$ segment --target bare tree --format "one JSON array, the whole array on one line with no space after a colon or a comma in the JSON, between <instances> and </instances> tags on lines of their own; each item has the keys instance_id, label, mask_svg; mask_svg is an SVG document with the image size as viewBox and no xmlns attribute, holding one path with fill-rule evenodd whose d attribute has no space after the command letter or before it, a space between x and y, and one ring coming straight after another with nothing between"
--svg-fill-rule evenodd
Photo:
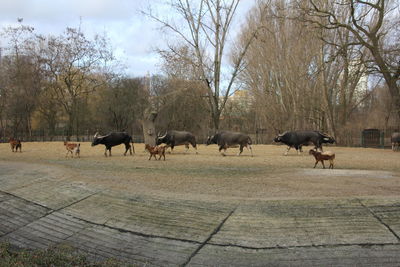
<instances>
[{"instance_id":1,"label":"bare tree","mask_svg":"<svg viewBox=\"0 0 400 267\"><path fill-rule=\"evenodd\" d=\"M319 26L320 28L333 31L344 30L348 31L351 35L352 39L347 46L356 46L364 48L369 52L369 57L362 61L368 68L372 72L377 73L383 77L394 101L394 105L400 119L400 90L398 81L400 77L400 23L400 19L397 13L399 7L398 1L382 0L365 1L361 0L352 0L332 1L328 6L326 1L308 0L308 4L304 5L304 1L300 1L299 5L305 12L307 21ZM341 16L345 11L349 16Z\"/></svg>"},{"instance_id":2,"label":"bare tree","mask_svg":"<svg viewBox=\"0 0 400 267\"><path fill-rule=\"evenodd\" d=\"M97 110L96 115L99 117L96 120L98 124L104 126L105 130L110 130L110 129L118 131L126 130L132 132L133 124L142 117L143 110L145 109L148 104L148 97L144 90L143 80L138 78L133 78L119 77L109 82L105 87L98 90L99 95L98 96L99 100L95 108Z\"/></svg>"},{"instance_id":3,"label":"bare tree","mask_svg":"<svg viewBox=\"0 0 400 267\"><path fill-rule=\"evenodd\" d=\"M157 100L160 104L158 111L157 123L159 130L165 130L169 129L184 130L190 131L194 133L199 133L204 134L208 127L210 121L208 116L209 110L207 103L202 96L203 96L208 92L204 85L204 84L198 81L190 81L171 77L166 80L161 92L158 95Z\"/></svg>"},{"instance_id":4,"label":"bare tree","mask_svg":"<svg viewBox=\"0 0 400 267\"><path fill-rule=\"evenodd\" d=\"M93 92L100 86L106 83L106 76L102 75L101 68L113 59L105 39L96 35L95 40L90 40L82 33L80 29L67 28L65 34L57 37L51 36L47 38L39 36L38 48L41 58L42 68L45 72L48 78L48 89L52 91L51 95L63 109L68 118L67 131L67 137L71 136L74 130L77 135L85 113L83 104L87 102L89 94Z\"/></svg>"},{"instance_id":5,"label":"bare tree","mask_svg":"<svg viewBox=\"0 0 400 267\"><path fill-rule=\"evenodd\" d=\"M189 63L191 67L188 71L192 71L195 78L202 81L207 89L207 98L214 129L219 129L220 117L229 96L232 92L235 82L245 65L243 59L251 43L256 35L256 31L246 34L247 42L241 49L236 51L235 55L232 59L231 66L228 73L224 73L223 69L229 65L225 64L227 51L230 43L230 32L233 22L240 0L233 0L229 1L219 0L202 0L198 1L182 0L172 0L169 3L174 12L174 16L183 20L183 25L175 22L177 20L169 20L158 17L151 12L145 13L146 14L161 24L163 28L175 34L184 44L177 45L169 44L167 50L160 51L161 54L168 54ZM188 48L188 53L182 53L182 47Z\"/></svg>"},{"instance_id":6,"label":"bare tree","mask_svg":"<svg viewBox=\"0 0 400 267\"><path fill-rule=\"evenodd\" d=\"M3 109L6 113L7 119L11 124L12 130L12 135L17 135L21 136L26 133L29 138L32 134L32 115L36 107L36 101L41 89L42 76L33 56L30 53L29 47L33 38L33 28L21 24L15 27L8 27L3 30L2 35L8 40L8 44L5 55L1 62L2 80L2 87Z\"/></svg>"},{"instance_id":7,"label":"bare tree","mask_svg":"<svg viewBox=\"0 0 400 267\"><path fill-rule=\"evenodd\" d=\"M252 95L256 118L255 123L257 128L272 128L275 132L292 129L302 129L314 126L316 128L320 127L318 110L322 110L319 102L320 94L315 76L316 68L316 51L319 43L314 40L315 36L312 30L297 22L286 18L297 15L296 10L287 8L288 1L277 0L275 1L259 1L259 6L253 9L243 30L252 32L254 28L259 28L256 40L251 44L245 57L246 67L240 78ZM247 45L243 41L242 46Z\"/></svg>"}]
</instances>

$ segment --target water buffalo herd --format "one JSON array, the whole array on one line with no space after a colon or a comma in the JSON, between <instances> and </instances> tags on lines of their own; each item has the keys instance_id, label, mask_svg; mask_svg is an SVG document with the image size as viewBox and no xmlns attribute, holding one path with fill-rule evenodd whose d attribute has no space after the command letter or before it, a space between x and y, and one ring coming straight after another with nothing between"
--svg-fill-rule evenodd
<instances>
[{"instance_id":1,"label":"water buffalo herd","mask_svg":"<svg viewBox=\"0 0 400 267\"><path fill-rule=\"evenodd\" d=\"M282 143L288 146L284 154L287 155L291 148L295 148L298 154L302 151L303 146L313 145L315 151L323 151L322 144L331 144L336 143L335 138L325 133L318 131L287 131L278 135L272 140L276 143ZM227 148L239 147L238 156L242 154L244 146L248 149L253 157L252 142L250 136L240 132L224 131L220 131L206 138L206 145L217 144L220 152L224 157ZM185 145L187 153L190 144L194 148L197 155L197 145L196 138L191 132L171 130L162 134L158 133L155 139L155 144L158 152L161 144L165 144L162 150L164 152L166 148L170 148L172 153L175 146ZM93 136L92 147L101 144L105 146L105 150L104 154L107 158L107 150L109 151L108 156L111 156L111 147L123 144L125 145L125 156L129 150L131 156L134 151L133 140L132 136L125 132L112 132L107 135L102 136L97 133ZM394 132L391 137L392 151L400 150L400 132ZM13 152L21 149L22 145L19 139L10 138L9 142ZM79 146L79 144L71 144L70 145L75 145ZM68 151L68 146L66 146Z\"/></svg>"},{"instance_id":2,"label":"water buffalo herd","mask_svg":"<svg viewBox=\"0 0 400 267\"><path fill-rule=\"evenodd\" d=\"M288 147L285 156L291 148L294 147L298 153L302 151L302 146L314 145L314 149L322 151L322 144L328 143L332 144L336 142L334 138L328 134L317 131L289 131L276 135L274 142L286 144ZM226 151L228 148L239 147L238 155L242 154L244 146L248 149L253 157L252 146L251 148L252 142L251 137L243 133L228 131L220 131L210 136L209 135L206 141L206 145L217 144L219 148L219 152L224 156ZM171 130L162 134L158 133L154 143L158 146L164 144L171 149L171 153L175 146L185 145L187 152L190 144L195 149L197 155L197 145L196 138L191 132ZM104 155L107 156L107 149L109 152L109 156L111 156L111 148L117 145L124 144L126 149L124 156L129 151L132 156L133 139L127 132L113 132L107 135L101 137L97 132L93 138L92 147L102 143L105 147L105 151Z\"/></svg>"},{"instance_id":3,"label":"water buffalo herd","mask_svg":"<svg viewBox=\"0 0 400 267\"><path fill-rule=\"evenodd\" d=\"M323 151L322 144L331 144L336 143L334 137L319 131L288 131L277 135L273 141L277 143L282 143L288 146L284 154L287 155L291 148L295 148L298 154L302 151L303 146L313 145L315 150ZM240 132L224 131L220 131L210 136L209 135L206 141L206 145L217 144L219 148L219 152L224 156L226 151L228 148L239 147L238 155L242 154L244 146L248 149L253 157L252 146L251 148L252 142L250 136ZM171 130L162 134L158 133L155 142L157 146L164 144L171 149L171 153L175 146L185 145L187 153L190 144L195 149L197 155L197 145L196 138L191 132ZM129 149L131 155L134 150L133 139L127 132L113 132L101 137L97 132L94 136L92 146L95 146L102 143L105 147L105 151L104 155L107 156L107 149L109 152L109 156L111 156L111 148L117 145L124 144L126 149L124 155L126 155ZM400 133L396 132L392 134L391 140L393 151L399 150L400 144Z\"/></svg>"}]
</instances>

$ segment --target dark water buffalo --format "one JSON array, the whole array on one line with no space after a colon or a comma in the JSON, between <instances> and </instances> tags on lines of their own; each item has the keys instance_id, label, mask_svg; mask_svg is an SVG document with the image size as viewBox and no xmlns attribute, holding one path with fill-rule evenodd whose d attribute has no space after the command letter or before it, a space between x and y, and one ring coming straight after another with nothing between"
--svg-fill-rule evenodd
<instances>
[{"instance_id":1,"label":"dark water buffalo","mask_svg":"<svg viewBox=\"0 0 400 267\"><path fill-rule=\"evenodd\" d=\"M225 152L227 148L232 147L238 147L238 145L240 149L238 155L239 156L243 151L243 147L244 147L248 148L251 152L251 156L253 156L251 145L252 143L251 138L247 135L239 132L221 131L212 136L209 136L207 140L207 145L212 144L218 144L219 148L219 153L223 148ZM221 153L224 157L225 153Z\"/></svg>"},{"instance_id":2,"label":"dark water buffalo","mask_svg":"<svg viewBox=\"0 0 400 267\"><path fill-rule=\"evenodd\" d=\"M196 138L195 137L192 133L186 131L182 131L170 130L172 131L168 131L163 135L162 136L159 132L157 135L156 141L156 145L159 145L163 143L171 147L171 152L175 146L184 145L185 145L186 149L186 153L189 148L189 144L191 144L194 149L196 150L196 154L198 153L197 150Z\"/></svg>"},{"instance_id":3,"label":"dark water buffalo","mask_svg":"<svg viewBox=\"0 0 400 267\"><path fill-rule=\"evenodd\" d=\"M394 132L391 137L392 149L393 151L398 150L399 150L400 144L400 132Z\"/></svg>"},{"instance_id":4,"label":"dark water buffalo","mask_svg":"<svg viewBox=\"0 0 400 267\"><path fill-rule=\"evenodd\" d=\"M131 136L125 132L113 132L109 134L104 136L101 136L97 133L95 134L93 139L92 146L97 146L95 145L102 144L106 146L105 153L104 153L107 158L107 149L109 152L109 156L111 156L111 148L116 145L125 144L126 152L125 150L124 157L129 149L131 156L132 154L132 148L134 149L133 144L133 140ZM132 143L132 147L131 145L130 143Z\"/></svg>"},{"instance_id":5,"label":"dark water buffalo","mask_svg":"<svg viewBox=\"0 0 400 267\"><path fill-rule=\"evenodd\" d=\"M294 147L298 153L301 152L302 146L306 146L312 144L315 146L315 149L320 149L322 152L322 143L332 143L336 142L335 139L327 134L316 131L288 131L275 137L274 142L280 142L288 145L288 148L284 155L287 155L291 147Z\"/></svg>"}]
</instances>

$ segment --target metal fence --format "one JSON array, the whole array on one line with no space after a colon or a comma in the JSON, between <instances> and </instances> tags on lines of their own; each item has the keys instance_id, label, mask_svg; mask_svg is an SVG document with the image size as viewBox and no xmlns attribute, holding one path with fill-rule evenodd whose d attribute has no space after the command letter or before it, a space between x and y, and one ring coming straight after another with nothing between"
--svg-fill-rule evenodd
<instances>
[{"instance_id":1,"label":"metal fence","mask_svg":"<svg viewBox=\"0 0 400 267\"><path fill-rule=\"evenodd\" d=\"M391 136L393 132L399 132L399 128L389 128L385 129L351 129L343 131L337 139L338 145L342 146L363 147L369 147L382 148L391 146ZM60 132L56 135L49 135L48 132L42 130L40 131L35 131L30 137L22 137L16 136L23 141L41 142L58 141L67 141L67 136L62 132ZM274 144L273 140L276 135L275 133L266 129L259 129L254 133L248 133L252 140L253 144ZM77 136L75 135L70 137L70 141L79 142L91 142L93 139L93 133L89 134L89 130L84 133ZM133 141L136 143L143 143L144 139L142 134L133 134ZM201 135L197 135L197 144L204 144L208 138L203 134ZM8 142L8 137L3 136L0 140L0 142Z\"/></svg>"}]
</instances>

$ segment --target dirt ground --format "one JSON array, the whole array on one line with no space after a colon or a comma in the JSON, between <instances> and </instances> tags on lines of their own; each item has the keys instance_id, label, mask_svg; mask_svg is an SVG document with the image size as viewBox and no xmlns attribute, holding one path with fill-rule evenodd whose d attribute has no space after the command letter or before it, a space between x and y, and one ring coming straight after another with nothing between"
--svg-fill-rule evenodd
<instances>
[{"instance_id":1,"label":"dirt ground","mask_svg":"<svg viewBox=\"0 0 400 267\"><path fill-rule=\"evenodd\" d=\"M62 142L28 142L22 144L22 153L12 153L9 144L0 144L0 161L4 163L8 162L11 169L32 169L32 174L51 177L57 176L73 183L80 183L82 187L99 188L128 195L130 194L153 195L176 199L209 200L216 201L290 199L367 197L370 198L400 196L400 153L385 149L350 148L333 146L324 148L336 153L335 170L323 169L320 164L313 170L314 158L307 153L307 146L302 155L298 155L292 149L287 156L282 155L287 147L276 145L253 145L254 158L246 148L241 156L237 157L238 148L228 149L226 157L221 156L216 145L205 146L200 144L197 155L191 147L186 154L183 147L176 147L174 153L166 155L166 161L149 160L143 144L135 144L136 155L123 157L124 146L119 146L112 149L113 156L105 158L103 146L90 147L90 143L81 143L81 158L65 158L65 149Z\"/></svg>"}]
</instances>

